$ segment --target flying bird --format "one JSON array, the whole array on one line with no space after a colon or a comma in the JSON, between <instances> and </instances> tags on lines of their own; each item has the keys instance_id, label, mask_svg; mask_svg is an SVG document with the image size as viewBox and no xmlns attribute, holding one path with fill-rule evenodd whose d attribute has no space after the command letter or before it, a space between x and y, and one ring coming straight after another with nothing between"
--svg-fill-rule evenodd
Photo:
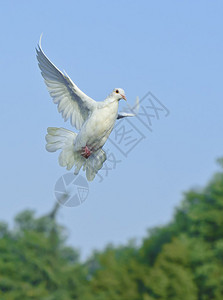
<instances>
[{"instance_id":1,"label":"flying bird","mask_svg":"<svg viewBox=\"0 0 223 300\"><path fill-rule=\"evenodd\" d=\"M125 112L118 113L119 100L126 100L125 91L121 88L115 88L104 101L97 102L88 96L77 87L65 72L61 72L47 57L44 53L41 46L41 36L37 50L36 48L38 64L49 92L55 104L57 104L59 113L61 113L65 121L70 120L71 125L75 127L79 132L78 133L62 128L50 127L47 129L46 142L46 150L50 152L61 150L59 157L59 164L69 170L75 165L75 173L77 175L82 167L86 174L88 181L92 181L97 173L102 167L106 159L106 153L102 148L114 127L116 120L122 118L135 116L139 106L139 102L138 97L134 108L130 108L130 112Z\"/></svg>"}]
</instances>

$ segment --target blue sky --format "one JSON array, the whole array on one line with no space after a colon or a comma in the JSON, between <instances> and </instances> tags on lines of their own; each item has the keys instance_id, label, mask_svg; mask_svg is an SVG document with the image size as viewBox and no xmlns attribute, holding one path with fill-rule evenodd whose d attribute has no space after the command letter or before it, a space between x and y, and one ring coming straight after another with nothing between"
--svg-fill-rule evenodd
<instances>
[{"instance_id":1,"label":"blue sky","mask_svg":"<svg viewBox=\"0 0 223 300\"><path fill-rule=\"evenodd\" d=\"M103 100L114 87L124 87L129 104L133 104L137 95L141 98L149 91L171 112L168 116L161 115L159 119L153 119L152 132L148 131L137 119L130 121L146 136L125 158L109 141L105 147L117 155L122 162L116 166L100 184L97 180L90 184L88 197L84 204L75 208L60 208L59 219L69 230L69 243L80 249L84 258L94 249L102 249L107 243L111 242L117 245L133 237L142 238L146 233L147 228L168 222L171 218L175 208L181 201L183 192L189 188L203 186L218 168L214 160L223 155L222 144L223 122L222 124L223 98L222 81L223 75L223 37L222 32L223 24L222 13L223 5L221 1L82 1L47 1L43 2L25 1L10 1L2 3L0 14L1 36L1 54L0 58L1 72L1 173L2 195L0 210L0 219L11 223L15 214L27 208L34 209L38 215L48 212L55 202L53 190L56 180L68 171L59 166L57 162L58 155L49 153L45 149L45 138L46 128L50 126L71 128L70 124L63 121L47 91L39 71L35 54L35 49L41 33L43 33L42 45L46 54L61 70L65 70L76 84L86 93L96 100Z\"/></svg>"}]
</instances>

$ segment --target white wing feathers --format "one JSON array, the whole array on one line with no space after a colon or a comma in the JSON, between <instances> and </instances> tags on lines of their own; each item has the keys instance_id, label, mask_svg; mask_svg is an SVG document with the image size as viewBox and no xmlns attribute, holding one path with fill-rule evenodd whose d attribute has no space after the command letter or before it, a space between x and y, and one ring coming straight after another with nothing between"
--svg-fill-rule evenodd
<instances>
[{"instance_id":1,"label":"white wing feathers","mask_svg":"<svg viewBox=\"0 0 223 300\"><path fill-rule=\"evenodd\" d=\"M41 38L37 49L36 49L39 66L42 75L44 79L50 94L53 99L54 103L58 105L58 110L62 115L66 122L69 118L71 123L78 131L82 126L82 125L89 116L96 106L97 102L90 98L77 87L68 76L63 74L47 57L44 53L41 47Z\"/></svg>"},{"instance_id":2,"label":"white wing feathers","mask_svg":"<svg viewBox=\"0 0 223 300\"><path fill-rule=\"evenodd\" d=\"M126 117L132 117L137 115L138 114L139 106L139 97L137 97L136 100L135 104L132 108L127 102L128 107L123 111L119 113L118 114L117 119L120 119Z\"/></svg>"}]
</instances>

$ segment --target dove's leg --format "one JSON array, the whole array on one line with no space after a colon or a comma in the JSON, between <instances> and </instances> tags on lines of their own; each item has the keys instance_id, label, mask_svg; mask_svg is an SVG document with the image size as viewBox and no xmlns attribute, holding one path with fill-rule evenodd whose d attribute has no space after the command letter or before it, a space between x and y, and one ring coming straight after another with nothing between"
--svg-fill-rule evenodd
<instances>
[{"instance_id":1,"label":"dove's leg","mask_svg":"<svg viewBox=\"0 0 223 300\"><path fill-rule=\"evenodd\" d=\"M81 155L86 158L87 158L91 155L92 151L89 149L87 145L86 146L82 148L82 150Z\"/></svg>"}]
</instances>

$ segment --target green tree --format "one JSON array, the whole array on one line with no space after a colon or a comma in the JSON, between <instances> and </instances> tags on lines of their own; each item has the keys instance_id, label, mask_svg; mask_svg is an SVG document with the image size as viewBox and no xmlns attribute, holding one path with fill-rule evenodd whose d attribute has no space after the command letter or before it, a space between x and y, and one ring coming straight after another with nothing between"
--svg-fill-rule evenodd
<instances>
[{"instance_id":1,"label":"green tree","mask_svg":"<svg viewBox=\"0 0 223 300\"><path fill-rule=\"evenodd\" d=\"M197 300L197 288L194 280L192 271L190 267L190 260L188 243L188 239L184 236L180 238L174 238L171 243L165 244L161 252L158 256L154 265L152 269L150 270L147 282L148 286L149 295L151 296L151 299L163 299L179 300L177 299L186 300Z\"/></svg>"},{"instance_id":2,"label":"green tree","mask_svg":"<svg viewBox=\"0 0 223 300\"><path fill-rule=\"evenodd\" d=\"M81 278L81 274L79 266L77 251L64 245L65 238L64 229L56 223L55 218L50 215L35 219L34 212L30 211L24 211L15 217L15 230L9 231L4 223L0 227L0 293L0 299L44 299L48 300L65 299L78 299L78 283Z\"/></svg>"},{"instance_id":3,"label":"green tree","mask_svg":"<svg viewBox=\"0 0 223 300\"><path fill-rule=\"evenodd\" d=\"M56 220L58 205L47 215L37 218L33 211L25 211L16 216L14 227L11 231L5 223L0 223L0 300L38 300L71 300L75 299L94 300L208 300L223 300L223 173L216 173L204 189L193 189L184 194L184 199L176 210L172 221L165 226L150 229L139 247L132 239L127 245L116 247L108 245L104 251L96 252L84 263L80 263L78 252L73 248L66 245L67 234L65 228L58 224ZM219 161L223 165L223 158Z\"/></svg>"}]
</instances>

